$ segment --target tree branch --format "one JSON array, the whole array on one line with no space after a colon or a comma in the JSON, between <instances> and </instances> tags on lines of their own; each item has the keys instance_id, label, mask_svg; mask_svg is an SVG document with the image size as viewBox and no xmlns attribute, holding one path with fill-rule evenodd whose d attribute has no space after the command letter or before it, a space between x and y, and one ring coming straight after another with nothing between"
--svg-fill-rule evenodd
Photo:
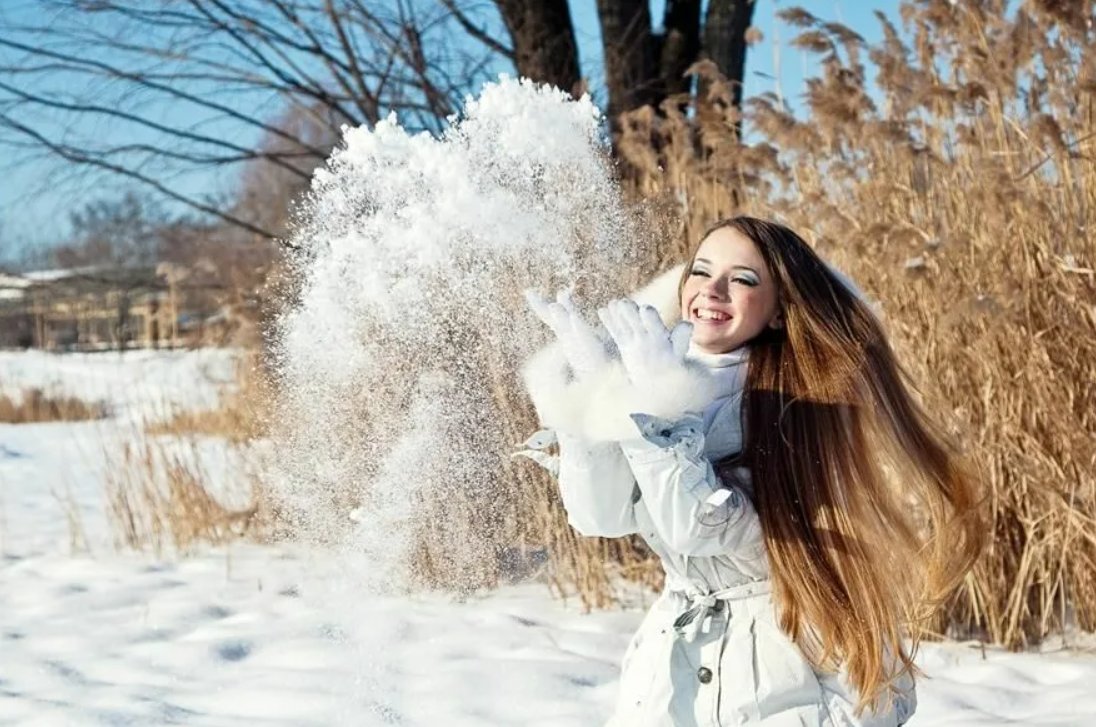
<instances>
[{"instance_id":1,"label":"tree branch","mask_svg":"<svg viewBox=\"0 0 1096 727\"><path fill-rule=\"evenodd\" d=\"M5 114L0 114L0 123L28 137L67 160L76 163L98 167L116 174L136 180L151 187L167 197L268 239L277 239L273 234L221 210L174 191L152 178L135 171L89 156L84 153L53 142L32 129L12 119ZM280 241L286 245L292 247L291 243Z\"/></svg>"},{"instance_id":2,"label":"tree branch","mask_svg":"<svg viewBox=\"0 0 1096 727\"><path fill-rule=\"evenodd\" d=\"M514 50L500 43L474 24L458 7L455 0L441 0L442 4L450 11L452 17L470 36L479 41L498 54L512 61L515 59Z\"/></svg>"}]
</instances>

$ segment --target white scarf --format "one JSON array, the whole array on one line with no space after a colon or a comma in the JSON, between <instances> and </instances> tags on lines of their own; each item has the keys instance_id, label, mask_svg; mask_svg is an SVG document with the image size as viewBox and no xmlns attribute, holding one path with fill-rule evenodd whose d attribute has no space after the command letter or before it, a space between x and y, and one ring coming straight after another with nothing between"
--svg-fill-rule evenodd
<instances>
[{"instance_id":1,"label":"white scarf","mask_svg":"<svg viewBox=\"0 0 1096 727\"><path fill-rule=\"evenodd\" d=\"M705 352L697 348L694 343L690 342L690 346L686 355L687 359L699 363L706 367L719 383L720 396L727 396L741 391L745 383L746 366L749 355L749 347L745 345L729 352L716 354Z\"/></svg>"},{"instance_id":2,"label":"white scarf","mask_svg":"<svg viewBox=\"0 0 1096 727\"><path fill-rule=\"evenodd\" d=\"M701 351L691 344L686 358L704 366L718 383L718 395L703 410L701 414L705 436L705 454L713 461L741 451L743 442L741 407L748 366L749 346L743 346L728 353L714 354Z\"/></svg>"}]
</instances>

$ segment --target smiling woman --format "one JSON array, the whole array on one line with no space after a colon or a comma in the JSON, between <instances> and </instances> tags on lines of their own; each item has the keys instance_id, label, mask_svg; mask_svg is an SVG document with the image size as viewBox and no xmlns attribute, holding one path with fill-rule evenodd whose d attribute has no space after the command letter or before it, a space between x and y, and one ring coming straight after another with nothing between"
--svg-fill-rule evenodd
<instances>
[{"instance_id":1,"label":"smiling woman","mask_svg":"<svg viewBox=\"0 0 1096 727\"><path fill-rule=\"evenodd\" d=\"M705 236L690 266L685 267L679 294L686 319L694 324L692 342L697 349L710 353L724 353L735 349L757 336L765 327L777 329L782 325L776 285L769 274L759 251L748 237L733 226L722 226L714 229Z\"/></svg>"},{"instance_id":2,"label":"smiling woman","mask_svg":"<svg viewBox=\"0 0 1096 727\"><path fill-rule=\"evenodd\" d=\"M913 657L923 625L971 566L981 547L976 487L909 393L880 323L859 294L793 231L770 221L736 216L708 229L682 272L676 301L655 301L661 310L618 299L598 312L607 332L599 333L586 324L566 295L554 304L532 297L536 314L554 330L569 375L551 377L549 348L526 366L526 381L542 422L559 442L558 480L570 523L584 535L610 537L638 534L659 557L666 573L665 586L624 656L619 697L612 726L743 725L891 726L905 724L916 706ZM602 347L611 337L619 362Z\"/></svg>"}]
</instances>

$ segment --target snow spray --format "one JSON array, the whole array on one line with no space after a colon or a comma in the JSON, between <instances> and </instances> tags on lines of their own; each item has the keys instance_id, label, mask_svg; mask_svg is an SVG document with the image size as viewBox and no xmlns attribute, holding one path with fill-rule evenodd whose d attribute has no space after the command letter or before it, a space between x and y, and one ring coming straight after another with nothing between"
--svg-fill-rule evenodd
<instances>
[{"instance_id":1,"label":"snow spray","mask_svg":"<svg viewBox=\"0 0 1096 727\"><path fill-rule=\"evenodd\" d=\"M600 135L601 115L588 98L575 100L555 89L503 77L472 98L443 134L410 133L392 116L372 128L346 129L342 145L316 174L293 241L301 251L296 260L300 297L279 322L275 343L281 392L276 424L279 467L273 493L296 538L325 546L342 568L337 587L349 601L368 594L392 594L424 585L467 591L487 583L516 499L500 465L530 432L506 432L497 390L515 382L521 361L547 340L548 331L525 307L521 291L532 286L546 295L583 277L588 290L617 279L639 243L637 227L624 210Z\"/></svg>"}]
</instances>

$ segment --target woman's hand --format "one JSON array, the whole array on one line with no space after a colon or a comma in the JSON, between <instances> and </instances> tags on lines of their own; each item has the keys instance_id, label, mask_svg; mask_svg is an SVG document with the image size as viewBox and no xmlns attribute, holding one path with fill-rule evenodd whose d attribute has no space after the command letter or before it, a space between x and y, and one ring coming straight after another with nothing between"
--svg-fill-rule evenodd
<instances>
[{"instance_id":1,"label":"woman's hand","mask_svg":"<svg viewBox=\"0 0 1096 727\"><path fill-rule=\"evenodd\" d=\"M663 323L656 309L650 306L641 307L628 298L613 301L598 311L598 316L616 344L624 367L633 384L657 386L660 378L667 370L682 367L692 334L692 323L681 321L670 332Z\"/></svg>"},{"instance_id":2,"label":"woman's hand","mask_svg":"<svg viewBox=\"0 0 1096 727\"><path fill-rule=\"evenodd\" d=\"M575 308L570 289L558 292L555 302L549 302L532 290L525 291L525 297L529 306L537 317L553 331L569 364L578 377L594 372L604 366L610 359L605 343L592 326L585 321Z\"/></svg>"}]
</instances>

